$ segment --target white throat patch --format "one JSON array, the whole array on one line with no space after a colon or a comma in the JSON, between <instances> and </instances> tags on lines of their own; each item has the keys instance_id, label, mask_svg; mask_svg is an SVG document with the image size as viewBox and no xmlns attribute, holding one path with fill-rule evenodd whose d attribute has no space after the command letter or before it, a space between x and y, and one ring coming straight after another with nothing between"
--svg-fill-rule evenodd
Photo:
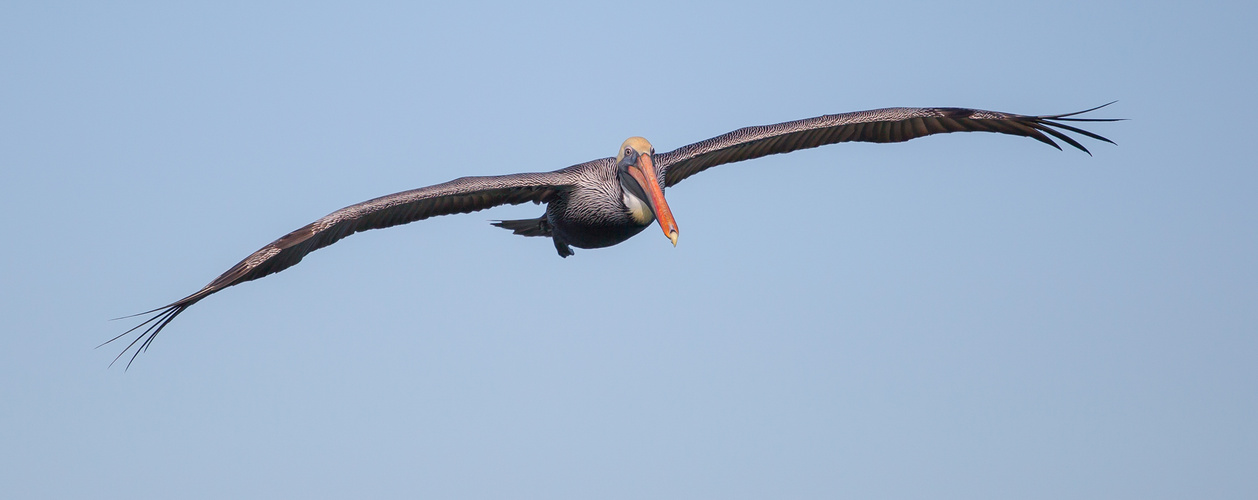
<instances>
[{"instance_id":1,"label":"white throat patch","mask_svg":"<svg viewBox=\"0 0 1258 500\"><path fill-rule=\"evenodd\" d=\"M645 201L638 198L632 194L627 190L623 190L623 199L624 205L628 208L632 218L637 223L643 225L649 224L655 216L649 205Z\"/></svg>"}]
</instances>

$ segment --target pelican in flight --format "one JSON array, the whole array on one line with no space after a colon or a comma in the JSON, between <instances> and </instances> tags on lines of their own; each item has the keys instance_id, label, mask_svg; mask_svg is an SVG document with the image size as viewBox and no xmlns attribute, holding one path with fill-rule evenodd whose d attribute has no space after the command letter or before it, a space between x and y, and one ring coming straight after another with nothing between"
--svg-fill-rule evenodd
<instances>
[{"instance_id":1,"label":"pelican in flight","mask_svg":"<svg viewBox=\"0 0 1258 500\"><path fill-rule=\"evenodd\" d=\"M1107 105L1069 114L1030 116L963 108L889 108L830 115L770 125L743 128L664 153L657 153L649 141L638 136L625 140L614 157L598 159L549 172L469 177L389 195L345 207L283 236L251 254L198 291L165 306L135 315L153 314L143 322L101 345L109 344L133 332L140 332L113 361L135 348L127 367L175 317L197 302L228 287L276 273L298 264L306 255L354 233L400 225L437 216L477 211L505 204L546 203L545 213L533 219L496 221L491 224L523 236L550 237L560 257L573 256L572 247L587 249L613 246L641 232L655 222L675 247L680 232L665 197L664 190L710 167L842 142L900 142L928 135L955 132L989 132L1028 137L1060 149L1053 137L1091 155L1083 145L1063 132L1067 131L1113 144L1109 139L1063 122L1104 122L1117 120L1077 117Z\"/></svg>"}]
</instances>

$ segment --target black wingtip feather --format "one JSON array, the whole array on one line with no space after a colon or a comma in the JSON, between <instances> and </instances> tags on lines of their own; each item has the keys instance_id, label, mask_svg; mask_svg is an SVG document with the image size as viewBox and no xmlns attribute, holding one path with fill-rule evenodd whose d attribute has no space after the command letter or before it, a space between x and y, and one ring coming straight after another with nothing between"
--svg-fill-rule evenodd
<instances>
[{"instance_id":1,"label":"black wingtip feather","mask_svg":"<svg viewBox=\"0 0 1258 500\"><path fill-rule=\"evenodd\" d=\"M1070 113L1046 116L1041 116L1042 119L1048 119L1057 120L1088 113L1111 105L1119 101L1115 100L1092 108ZM1076 121L1115 121L1118 119L1082 119L1076 118L1069 120Z\"/></svg>"},{"instance_id":2,"label":"black wingtip feather","mask_svg":"<svg viewBox=\"0 0 1258 500\"><path fill-rule=\"evenodd\" d=\"M1091 156L1091 154L1089 150L1077 141L1062 132L1051 127L1052 123L1037 121L1030 124L1040 130L1044 131Z\"/></svg>"},{"instance_id":3,"label":"black wingtip feather","mask_svg":"<svg viewBox=\"0 0 1258 500\"><path fill-rule=\"evenodd\" d=\"M1109 139L1098 134L1082 129L1068 125L1052 121L1044 120L1046 124L1057 127L1087 136L1094 139L1116 145L1116 143Z\"/></svg>"},{"instance_id":4,"label":"black wingtip feather","mask_svg":"<svg viewBox=\"0 0 1258 500\"><path fill-rule=\"evenodd\" d=\"M1076 112L1057 115L1050 115L1026 117L1017 121L1036 130L1043 131L1091 156L1092 154L1087 148L1078 141L1065 134L1063 131L1073 132L1097 140L1116 145L1114 141L1095 133L1070 125L1061 122L1065 121L1080 122L1107 122L1120 121L1124 119L1100 118L1072 118L1078 115L1097 110L1113 104L1118 101L1112 101L1102 105Z\"/></svg>"},{"instance_id":5,"label":"black wingtip feather","mask_svg":"<svg viewBox=\"0 0 1258 500\"><path fill-rule=\"evenodd\" d=\"M174 303L145 312L116 319L123 319L147 314L156 313L139 324L97 346L99 348L116 341L140 329L140 334L133 340L108 364L110 368L119 361L129 350L135 349L124 370L128 369L135 360L139 353L147 350L157 335L178 315L213 291L207 288Z\"/></svg>"}]
</instances>

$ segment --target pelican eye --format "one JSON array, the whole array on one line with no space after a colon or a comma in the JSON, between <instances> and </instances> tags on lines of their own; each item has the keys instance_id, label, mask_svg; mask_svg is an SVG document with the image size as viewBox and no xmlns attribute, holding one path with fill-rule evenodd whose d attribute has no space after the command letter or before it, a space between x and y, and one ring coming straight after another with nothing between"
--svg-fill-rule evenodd
<instances>
[{"instance_id":1,"label":"pelican eye","mask_svg":"<svg viewBox=\"0 0 1258 500\"><path fill-rule=\"evenodd\" d=\"M634 151L632 148L633 147L626 147L625 150L625 154L626 156L630 156L633 155Z\"/></svg>"}]
</instances>

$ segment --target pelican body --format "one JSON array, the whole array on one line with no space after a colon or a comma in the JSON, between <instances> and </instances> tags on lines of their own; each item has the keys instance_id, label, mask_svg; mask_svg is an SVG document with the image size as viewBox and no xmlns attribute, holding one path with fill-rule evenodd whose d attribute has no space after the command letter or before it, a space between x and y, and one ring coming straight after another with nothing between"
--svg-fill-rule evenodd
<instances>
[{"instance_id":1,"label":"pelican body","mask_svg":"<svg viewBox=\"0 0 1258 500\"><path fill-rule=\"evenodd\" d=\"M560 257L573 256L572 247L587 249L616 245L656 223L675 247L680 233L664 195L664 190L697 173L714 166L842 142L900 142L927 135L954 132L984 131L1028 137L1060 149L1053 137L1089 154L1086 148L1062 130L1107 142L1113 141L1062 122L1103 122L1116 120L1076 117L1100 107L1069 114L1030 116L962 108L889 108L832 115L763 126L748 127L659 154L645 138L632 137L623 142L616 156L594 160L549 172L461 178L444 183L385 196L337 210L260 248L196 292L170 304L140 314L154 314L145 321L101 345L105 345L138 330L140 334L115 358L115 362L134 347L128 366L176 316L195 303L227 287L264 277L297 264L308 254L356 232L389 227L441 215L472 212L506 204L546 203L545 213L538 218L493 222L522 236L550 237Z\"/></svg>"},{"instance_id":2,"label":"pelican body","mask_svg":"<svg viewBox=\"0 0 1258 500\"><path fill-rule=\"evenodd\" d=\"M567 189L548 202L546 212L541 218L494 222L496 226L513 230L514 234L551 237L561 258L573 255L570 246L589 249L615 245L637 234L657 220L667 237L676 245L678 230L663 194L665 186L662 175L658 175L651 159L655 150L645 138L631 137L623 143L617 157L595 160L551 173L567 178Z\"/></svg>"}]
</instances>

